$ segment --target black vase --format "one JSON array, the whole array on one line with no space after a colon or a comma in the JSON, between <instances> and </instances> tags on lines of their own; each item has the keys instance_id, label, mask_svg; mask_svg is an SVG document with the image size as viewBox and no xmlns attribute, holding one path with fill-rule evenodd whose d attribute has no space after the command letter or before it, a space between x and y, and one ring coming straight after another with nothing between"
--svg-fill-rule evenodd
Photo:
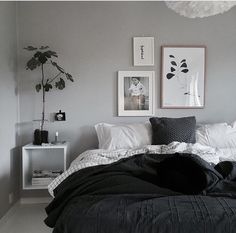
<instances>
[{"instance_id":1,"label":"black vase","mask_svg":"<svg viewBox=\"0 0 236 233\"><path fill-rule=\"evenodd\" d=\"M36 145L41 145L43 143L48 143L48 131L44 130L40 131L42 130L36 129L34 132L34 139L33 144Z\"/></svg>"}]
</instances>

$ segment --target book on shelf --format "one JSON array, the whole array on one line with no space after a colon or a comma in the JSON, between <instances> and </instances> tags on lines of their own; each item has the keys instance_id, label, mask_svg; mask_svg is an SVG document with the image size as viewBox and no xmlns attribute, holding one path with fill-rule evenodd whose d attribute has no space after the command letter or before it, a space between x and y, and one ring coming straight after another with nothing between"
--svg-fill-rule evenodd
<instances>
[{"instance_id":1,"label":"book on shelf","mask_svg":"<svg viewBox=\"0 0 236 233\"><path fill-rule=\"evenodd\" d=\"M32 185L39 186L46 186L50 184L55 178L61 174L62 174L63 171L61 170L47 171L49 170L34 170L32 176Z\"/></svg>"}]
</instances>

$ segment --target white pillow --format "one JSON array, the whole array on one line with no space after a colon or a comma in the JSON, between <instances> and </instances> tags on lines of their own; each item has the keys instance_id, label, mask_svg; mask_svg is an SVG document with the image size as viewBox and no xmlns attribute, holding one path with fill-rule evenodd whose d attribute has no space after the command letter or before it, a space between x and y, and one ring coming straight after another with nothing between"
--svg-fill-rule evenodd
<instances>
[{"instance_id":1,"label":"white pillow","mask_svg":"<svg viewBox=\"0 0 236 233\"><path fill-rule=\"evenodd\" d=\"M236 126L235 122L232 126L226 123L219 123L217 124L208 124L200 126L196 131L196 142L201 144L203 145L220 148L236 148Z\"/></svg>"},{"instance_id":2,"label":"white pillow","mask_svg":"<svg viewBox=\"0 0 236 233\"><path fill-rule=\"evenodd\" d=\"M148 122L144 123L124 124L117 125L102 123L95 125L95 128L97 133L99 144L99 149L113 150L120 149L125 149L136 148L151 144L152 139L152 135L151 124Z\"/></svg>"}]
</instances>

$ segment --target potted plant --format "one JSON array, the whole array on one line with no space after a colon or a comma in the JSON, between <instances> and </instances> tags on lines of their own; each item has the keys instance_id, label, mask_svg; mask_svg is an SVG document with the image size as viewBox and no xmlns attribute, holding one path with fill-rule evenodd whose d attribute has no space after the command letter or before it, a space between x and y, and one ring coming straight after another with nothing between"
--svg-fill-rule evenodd
<instances>
[{"instance_id":1,"label":"potted plant","mask_svg":"<svg viewBox=\"0 0 236 233\"><path fill-rule=\"evenodd\" d=\"M73 82L74 80L71 74L67 72L60 66L54 61L58 56L56 52L49 49L49 46L42 46L38 48L32 46L28 46L23 49L34 53L26 65L26 69L32 71L38 68L41 70L41 75L40 82L35 86L36 92L42 92L42 113L40 123L40 129L35 130L34 135L34 144L40 145L43 143L48 143L48 131L44 130L45 118L45 109L46 97L46 93L53 89L63 90L65 87L65 81L68 80ZM45 75L45 65L51 65L57 70L57 74L51 77Z\"/></svg>"}]
</instances>

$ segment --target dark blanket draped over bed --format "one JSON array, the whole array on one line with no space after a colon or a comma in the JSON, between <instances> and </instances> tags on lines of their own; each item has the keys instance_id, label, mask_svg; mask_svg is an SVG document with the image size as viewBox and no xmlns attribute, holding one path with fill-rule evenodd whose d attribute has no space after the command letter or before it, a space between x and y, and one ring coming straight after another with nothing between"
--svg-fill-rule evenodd
<instances>
[{"instance_id":1,"label":"dark blanket draped over bed","mask_svg":"<svg viewBox=\"0 0 236 233\"><path fill-rule=\"evenodd\" d=\"M190 154L177 154L168 155L144 154L121 160L112 164L93 167L84 169L73 174L55 189L55 198L46 209L48 216L45 222L49 227L54 227L54 233L176 233L199 233L204 232L209 233L236 232L236 162L223 162L214 167L197 156Z\"/></svg>"}]
</instances>

